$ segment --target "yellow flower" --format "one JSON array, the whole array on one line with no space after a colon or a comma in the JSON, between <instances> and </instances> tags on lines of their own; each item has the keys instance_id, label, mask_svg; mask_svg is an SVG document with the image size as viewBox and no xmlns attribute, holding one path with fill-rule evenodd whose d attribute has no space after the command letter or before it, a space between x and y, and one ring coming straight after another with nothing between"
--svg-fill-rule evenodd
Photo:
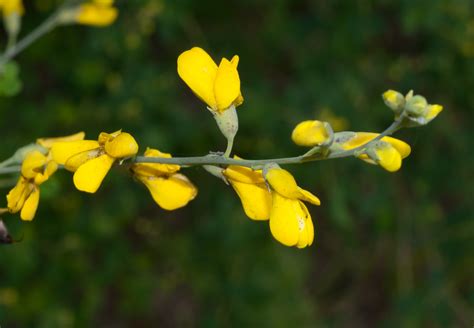
<instances>
[{"instance_id":1,"label":"yellow flower","mask_svg":"<svg viewBox=\"0 0 474 328\"><path fill-rule=\"evenodd\" d=\"M24 8L21 0L0 0L0 10L3 10L3 14L5 18L13 14L22 15L23 15L24 12Z\"/></svg>"},{"instance_id":2,"label":"yellow flower","mask_svg":"<svg viewBox=\"0 0 474 328\"><path fill-rule=\"evenodd\" d=\"M57 142L73 141L82 140L84 139L85 135L85 133L81 131L75 134L66 136L59 137L45 138L40 138L36 140L36 143L41 146L47 149L51 149L52 145Z\"/></svg>"},{"instance_id":3,"label":"yellow flower","mask_svg":"<svg viewBox=\"0 0 474 328\"><path fill-rule=\"evenodd\" d=\"M303 202L306 201L316 205L320 205L320 200L313 194L299 187L291 174L287 171L275 166L264 170L265 179L269 184L272 190L272 205L270 215L270 230L275 239L286 246L295 246L299 248L303 248L312 245L314 238L314 228L309 211Z\"/></svg>"},{"instance_id":4,"label":"yellow flower","mask_svg":"<svg viewBox=\"0 0 474 328\"><path fill-rule=\"evenodd\" d=\"M401 168L401 161L409 155L411 151L411 147L406 143L398 139L390 137L383 137L380 142L378 142L373 146L371 156L367 154L361 154L359 158L371 164L378 164L388 171L394 172ZM366 144L378 136L378 133L360 132L344 132L335 134L335 144L345 150L350 150Z\"/></svg>"},{"instance_id":5,"label":"yellow flower","mask_svg":"<svg viewBox=\"0 0 474 328\"><path fill-rule=\"evenodd\" d=\"M92 140L81 140L56 142L52 145L51 152L54 161L65 166L67 170L74 172L73 180L77 189L85 192L94 193L97 191L106 175L116 160L134 156L138 151L138 145L133 137L129 134L120 130L110 134L103 132L98 136L98 141Z\"/></svg>"},{"instance_id":6,"label":"yellow flower","mask_svg":"<svg viewBox=\"0 0 474 328\"><path fill-rule=\"evenodd\" d=\"M243 101L240 89L240 79L237 69L239 58L236 54L230 61L225 58L223 58L218 66L204 50L198 47L193 48L184 52L178 57L178 74L182 79L200 99L204 101L212 111L221 113L227 109L232 105L239 106Z\"/></svg>"},{"instance_id":7,"label":"yellow flower","mask_svg":"<svg viewBox=\"0 0 474 328\"><path fill-rule=\"evenodd\" d=\"M316 120L308 120L300 123L295 127L292 133L292 139L295 144L302 146L306 146L311 147L321 145L328 140L330 136L326 127L327 123Z\"/></svg>"},{"instance_id":8,"label":"yellow flower","mask_svg":"<svg viewBox=\"0 0 474 328\"><path fill-rule=\"evenodd\" d=\"M266 184L262 174L262 170L254 170L242 166L230 165L222 172L238 195L240 199L245 212L250 219L257 220L268 220L270 216L271 202L271 194Z\"/></svg>"},{"instance_id":9,"label":"yellow flower","mask_svg":"<svg viewBox=\"0 0 474 328\"><path fill-rule=\"evenodd\" d=\"M92 2L86 3L80 5L75 18L76 22L86 25L90 25L100 27L106 26L112 24L116 20L118 13L117 9L113 5L113 0L93 0Z\"/></svg>"},{"instance_id":10,"label":"yellow flower","mask_svg":"<svg viewBox=\"0 0 474 328\"><path fill-rule=\"evenodd\" d=\"M156 203L162 208L166 210L174 210L185 206L190 201L196 197L197 193L197 188L191 183L187 177L176 172L180 169L180 165L152 163L141 163L132 165L132 170L136 178L142 182L147 187ZM156 149L148 148L145 153L145 157L154 157L171 158L171 154L163 153Z\"/></svg>"},{"instance_id":11,"label":"yellow flower","mask_svg":"<svg viewBox=\"0 0 474 328\"><path fill-rule=\"evenodd\" d=\"M40 195L40 191L39 186L43 183L48 180L51 175L57 170L57 164L38 151L35 150L27 154L22 164L20 177L15 187L7 194L7 205L8 209L12 214L21 211L20 216L23 220L31 221L34 217L38 206Z\"/></svg>"}]
</instances>

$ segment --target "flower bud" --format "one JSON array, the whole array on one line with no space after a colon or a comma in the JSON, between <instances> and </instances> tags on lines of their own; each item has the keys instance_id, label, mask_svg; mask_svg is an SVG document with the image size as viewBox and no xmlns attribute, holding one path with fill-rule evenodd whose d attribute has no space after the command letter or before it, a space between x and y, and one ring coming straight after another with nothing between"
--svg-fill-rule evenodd
<instances>
[{"instance_id":1,"label":"flower bud","mask_svg":"<svg viewBox=\"0 0 474 328\"><path fill-rule=\"evenodd\" d=\"M333 133L332 134L332 129L327 122L323 122L316 120L308 120L300 123L295 127L292 133L292 139L294 143L300 146L306 146L311 147L318 146L322 145L328 141Z\"/></svg>"},{"instance_id":2,"label":"flower bud","mask_svg":"<svg viewBox=\"0 0 474 328\"><path fill-rule=\"evenodd\" d=\"M420 95L416 95L407 99L405 108L408 115L410 116L417 117L422 116L425 112L427 108L428 104L426 98Z\"/></svg>"},{"instance_id":3,"label":"flower bud","mask_svg":"<svg viewBox=\"0 0 474 328\"><path fill-rule=\"evenodd\" d=\"M384 92L382 96L383 99L386 105L391 109L397 114L399 114L403 109L406 103L405 98L402 94L396 91L392 90L387 90L389 91Z\"/></svg>"}]
</instances>

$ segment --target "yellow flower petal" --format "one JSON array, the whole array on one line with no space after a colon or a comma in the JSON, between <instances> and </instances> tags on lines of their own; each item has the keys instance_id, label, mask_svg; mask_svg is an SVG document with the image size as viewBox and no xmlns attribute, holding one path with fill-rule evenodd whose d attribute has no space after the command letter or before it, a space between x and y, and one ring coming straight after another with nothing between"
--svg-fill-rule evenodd
<instances>
[{"instance_id":1,"label":"yellow flower petal","mask_svg":"<svg viewBox=\"0 0 474 328\"><path fill-rule=\"evenodd\" d=\"M103 180L107 174L115 160L115 159L106 154L90 160L85 163L78 168L75 173L73 179L75 185L78 190L90 193L95 193L100 186Z\"/></svg>"},{"instance_id":2,"label":"yellow flower petal","mask_svg":"<svg viewBox=\"0 0 474 328\"><path fill-rule=\"evenodd\" d=\"M219 112L226 110L229 106L233 104L240 94L240 80L236 65L230 62L225 58L223 58L218 68L214 84L214 91L216 102L217 107L215 109ZM234 56L237 60L234 59L234 63L238 63L238 58Z\"/></svg>"},{"instance_id":3,"label":"yellow flower petal","mask_svg":"<svg viewBox=\"0 0 474 328\"><path fill-rule=\"evenodd\" d=\"M132 166L132 170L137 174L147 176L160 176L166 174L171 174L179 171L180 167L179 165L170 164L150 163L140 163ZM155 157L168 158L172 158L171 154L162 152L156 149L148 148L145 152L145 157Z\"/></svg>"},{"instance_id":4,"label":"yellow flower petal","mask_svg":"<svg viewBox=\"0 0 474 328\"><path fill-rule=\"evenodd\" d=\"M323 122L315 120L308 120L300 123L295 127L292 133L292 139L294 143L301 146L305 146L310 147L320 145L326 141L329 137L328 133L325 127Z\"/></svg>"},{"instance_id":5,"label":"yellow flower petal","mask_svg":"<svg viewBox=\"0 0 474 328\"><path fill-rule=\"evenodd\" d=\"M301 193L293 176L287 171L283 169L279 168L270 168L266 173L265 178L272 188L274 190L282 196L288 198L292 199L296 199L300 197Z\"/></svg>"},{"instance_id":6,"label":"yellow flower petal","mask_svg":"<svg viewBox=\"0 0 474 328\"><path fill-rule=\"evenodd\" d=\"M64 165L68 159L77 154L82 152L87 151L94 149L99 148L99 143L94 140L78 140L80 141L58 142L54 143L51 148L51 153L53 160L59 164Z\"/></svg>"},{"instance_id":7,"label":"yellow flower petal","mask_svg":"<svg viewBox=\"0 0 474 328\"><path fill-rule=\"evenodd\" d=\"M378 158L377 163L385 169L390 172L394 172L400 169L402 163L402 159L400 154L392 145L387 143L383 143L376 148L375 152Z\"/></svg>"},{"instance_id":8,"label":"yellow flower petal","mask_svg":"<svg viewBox=\"0 0 474 328\"><path fill-rule=\"evenodd\" d=\"M348 150L356 148L372 140L379 135L377 133L363 132L356 132L353 137L346 141L341 144L344 150ZM405 158L409 155L411 151L411 147L406 143L398 139L390 137L384 137L380 140L390 143L393 147L394 146L403 158Z\"/></svg>"},{"instance_id":9,"label":"yellow flower petal","mask_svg":"<svg viewBox=\"0 0 474 328\"><path fill-rule=\"evenodd\" d=\"M246 214L250 219L257 220L268 220L270 215L271 203L272 202L271 195L265 183L255 184L250 183L246 183L231 179L228 180L238 195L241 201L243 207Z\"/></svg>"},{"instance_id":10,"label":"yellow flower petal","mask_svg":"<svg viewBox=\"0 0 474 328\"><path fill-rule=\"evenodd\" d=\"M183 207L197 195L197 188L191 183L187 177L181 174L175 174L169 177L136 176L147 187L156 203L162 208L166 210L174 210Z\"/></svg>"},{"instance_id":11,"label":"yellow flower petal","mask_svg":"<svg viewBox=\"0 0 474 328\"><path fill-rule=\"evenodd\" d=\"M303 248L312 244L314 237L314 229L309 212L304 204L298 200L294 200L283 197L277 193L272 193L272 203L273 201L270 217L270 230L275 239L286 246L296 246L299 248Z\"/></svg>"},{"instance_id":12,"label":"yellow flower petal","mask_svg":"<svg viewBox=\"0 0 474 328\"><path fill-rule=\"evenodd\" d=\"M298 189L300 193L300 196L297 198L299 199L313 204L318 206L321 204L319 198L310 192L298 186Z\"/></svg>"},{"instance_id":13,"label":"yellow flower petal","mask_svg":"<svg viewBox=\"0 0 474 328\"><path fill-rule=\"evenodd\" d=\"M0 2L0 9L4 9L3 10L4 17L7 17L13 14L22 15L24 14L24 8L22 2L22 0L5 0L2 2Z\"/></svg>"},{"instance_id":14,"label":"yellow flower petal","mask_svg":"<svg viewBox=\"0 0 474 328\"><path fill-rule=\"evenodd\" d=\"M37 174L42 172L43 168L47 161L46 156L36 150L28 153L25 157L22 164L21 169L21 173L24 177L29 179L34 178Z\"/></svg>"},{"instance_id":15,"label":"yellow flower petal","mask_svg":"<svg viewBox=\"0 0 474 328\"><path fill-rule=\"evenodd\" d=\"M39 204L40 192L39 188L35 187L34 187L28 198L26 200L22 208L20 215L21 219L27 221L31 221L34 217Z\"/></svg>"},{"instance_id":16,"label":"yellow flower petal","mask_svg":"<svg viewBox=\"0 0 474 328\"><path fill-rule=\"evenodd\" d=\"M21 175L18 181L14 188L10 190L6 197L7 201L7 206L10 212L13 213L20 211L30 191L30 185L28 181L23 177Z\"/></svg>"},{"instance_id":17,"label":"yellow flower petal","mask_svg":"<svg viewBox=\"0 0 474 328\"><path fill-rule=\"evenodd\" d=\"M118 13L117 9L113 7L96 4L90 3L85 3L80 6L78 13L76 17L76 21L80 24L89 25L99 27L103 27L112 24L116 20Z\"/></svg>"},{"instance_id":18,"label":"yellow flower petal","mask_svg":"<svg viewBox=\"0 0 474 328\"><path fill-rule=\"evenodd\" d=\"M138 145L135 139L128 133L122 132L113 139L105 143L105 152L109 155L115 158L124 158L133 156L137 154L138 150Z\"/></svg>"},{"instance_id":19,"label":"yellow flower petal","mask_svg":"<svg viewBox=\"0 0 474 328\"><path fill-rule=\"evenodd\" d=\"M275 239L286 246L294 246L298 243L300 234L299 223L297 213L302 210L299 205L299 201L283 197L277 193L272 193L272 206L270 214L270 230Z\"/></svg>"},{"instance_id":20,"label":"yellow flower petal","mask_svg":"<svg viewBox=\"0 0 474 328\"><path fill-rule=\"evenodd\" d=\"M222 172L228 179L240 182L251 184L260 184L265 183L265 181L262 174L262 170L253 170L247 167L234 165L230 165Z\"/></svg>"},{"instance_id":21,"label":"yellow flower petal","mask_svg":"<svg viewBox=\"0 0 474 328\"><path fill-rule=\"evenodd\" d=\"M122 131L121 129L111 133L103 132L101 132L98 137L98 141L101 146L104 146L106 142L112 141L115 138L122 133Z\"/></svg>"},{"instance_id":22,"label":"yellow flower petal","mask_svg":"<svg viewBox=\"0 0 474 328\"><path fill-rule=\"evenodd\" d=\"M68 159L64 165L65 169L72 172L76 172L79 167L89 161L102 155L104 155L104 151L100 148L94 148L96 149L88 150L84 151L74 155Z\"/></svg>"},{"instance_id":23,"label":"yellow flower petal","mask_svg":"<svg viewBox=\"0 0 474 328\"><path fill-rule=\"evenodd\" d=\"M178 68L177 67L178 73L182 80L190 87L193 92L211 108L217 108L216 101L214 94L214 84L218 70L217 66L210 56L202 49L198 47L195 47L182 53L178 58L177 62Z\"/></svg>"},{"instance_id":24,"label":"yellow flower petal","mask_svg":"<svg viewBox=\"0 0 474 328\"><path fill-rule=\"evenodd\" d=\"M50 149L54 143L58 142L62 142L73 141L83 140L85 136L85 132L79 132L77 133L72 135L60 137L46 138L40 138L36 140L36 143L48 149Z\"/></svg>"},{"instance_id":25,"label":"yellow flower petal","mask_svg":"<svg viewBox=\"0 0 474 328\"><path fill-rule=\"evenodd\" d=\"M300 237L298 241L296 246L299 248L304 248L308 246L312 245L314 238L314 228L312 220L309 212L307 208L303 202L298 203L301 207L303 215L303 220L304 224L302 223L301 222L302 229L300 226Z\"/></svg>"},{"instance_id":26,"label":"yellow flower petal","mask_svg":"<svg viewBox=\"0 0 474 328\"><path fill-rule=\"evenodd\" d=\"M48 162L45 168L43 173L38 173L34 178L34 184L38 186L40 185L49 179L50 176L55 173L59 165L55 162L52 161Z\"/></svg>"},{"instance_id":27,"label":"yellow flower petal","mask_svg":"<svg viewBox=\"0 0 474 328\"><path fill-rule=\"evenodd\" d=\"M432 120L443 110L443 106L436 104L434 105L429 105L427 109L427 111L425 115L425 118L428 122Z\"/></svg>"}]
</instances>

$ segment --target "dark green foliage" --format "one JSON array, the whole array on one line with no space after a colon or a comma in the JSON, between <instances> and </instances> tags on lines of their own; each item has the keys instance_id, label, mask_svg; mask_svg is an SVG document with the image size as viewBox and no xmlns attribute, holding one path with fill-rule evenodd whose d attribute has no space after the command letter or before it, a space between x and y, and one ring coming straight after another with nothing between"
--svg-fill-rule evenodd
<instances>
[{"instance_id":1,"label":"dark green foliage","mask_svg":"<svg viewBox=\"0 0 474 328\"><path fill-rule=\"evenodd\" d=\"M70 173L62 171L42 186L40 208L33 223L21 223L18 216L2 216L15 239L24 235L24 242L0 248L0 326L5 327L370 327L470 327L474 321L474 241L472 128L474 103L474 7L472 0L336 1L170 1L117 1L121 16L113 26L103 29L79 26L63 27L44 37L17 57L24 89L14 97L0 98L1 159L10 156L17 148L43 136L58 136L84 130L89 138L96 138L99 132L123 129L136 137L143 152L148 145L177 156L198 155L225 149L225 142L206 108L176 76L176 56L197 44L210 52L215 59L240 54L239 68L245 102L238 110L241 126L234 149L241 157L262 158L296 155L307 150L294 146L289 138L295 123L327 113L348 119L350 131L381 131L393 120L380 95L387 89L424 94L430 103L444 104L445 110L428 126L404 131L397 136L411 144L413 152L398 173L392 174L353 158L288 167L303 187L319 196L323 206L310 208L316 228L316 244L305 250L285 248L272 239L267 223L247 220L233 190L197 167L184 171L199 188L199 196L185 208L171 213L158 208L144 187L120 170L111 173L95 196L75 191ZM28 1L22 31L31 30L54 9L54 1Z\"/></svg>"}]
</instances>

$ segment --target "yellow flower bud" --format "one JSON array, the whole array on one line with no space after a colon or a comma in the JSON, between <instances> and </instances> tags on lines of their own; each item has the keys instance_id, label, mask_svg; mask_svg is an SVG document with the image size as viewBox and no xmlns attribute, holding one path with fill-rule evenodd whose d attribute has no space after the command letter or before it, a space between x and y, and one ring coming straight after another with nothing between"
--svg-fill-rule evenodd
<instances>
[{"instance_id":1,"label":"yellow flower bud","mask_svg":"<svg viewBox=\"0 0 474 328\"><path fill-rule=\"evenodd\" d=\"M386 105L396 113L400 113L403 109L405 105L405 97L399 92L393 90L389 90L385 92L384 92L382 96L384 101Z\"/></svg>"},{"instance_id":2,"label":"yellow flower bud","mask_svg":"<svg viewBox=\"0 0 474 328\"><path fill-rule=\"evenodd\" d=\"M292 133L292 139L294 143L300 146L304 146L311 147L321 145L328 140L330 136L326 127L327 123L315 120L308 120L300 123L295 127Z\"/></svg>"}]
</instances>

